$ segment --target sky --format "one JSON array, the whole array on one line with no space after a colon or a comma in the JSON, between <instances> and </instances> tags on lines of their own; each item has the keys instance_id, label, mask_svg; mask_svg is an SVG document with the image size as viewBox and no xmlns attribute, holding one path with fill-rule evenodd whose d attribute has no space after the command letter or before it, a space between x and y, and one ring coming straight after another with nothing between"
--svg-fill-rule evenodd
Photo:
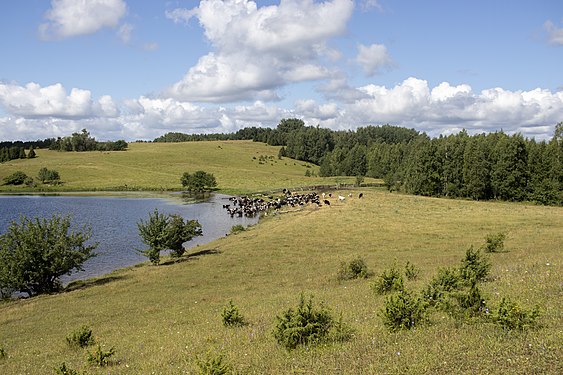
<instances>
[{"instance_id":1,"label":"sky","mask_svg":"<svg viewBox=\"0 0 563 375\"><path fill-rule=\"evenodd\" d=\"M539 140L550 139L557 123L563 121L563 1L557 0L355 0L254 0L5 0L0 3L0 140L32 140L63 136L85 129L98 140L151 140L168 132L199 133L229 133L248 126L275 127L282 118L301 118L308 125L340 130L353 130L359 127L387 124L412 128L432 136L455 134L464 129L470 134L501 131Z\"/></svg>"}]
</instances>

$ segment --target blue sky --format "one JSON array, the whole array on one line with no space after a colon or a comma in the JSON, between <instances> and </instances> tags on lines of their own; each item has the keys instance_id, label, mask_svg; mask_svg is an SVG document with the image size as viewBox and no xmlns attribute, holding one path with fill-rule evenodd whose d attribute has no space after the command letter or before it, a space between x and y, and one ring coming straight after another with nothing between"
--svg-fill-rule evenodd
<instances>
[{"instance_id":1,"label":"blue sky","mask_svg":"<svg viewBox=\"0 0 563 375\"><path fill-rule=\"evenodd\" d=\"M98 139L152 139L169 131L192 133L231 132L247 126L275 126L281 118L299 117L309 124L339 130L386 123L413 128L435 136L467 129L471 134L501 130L546 140L551 137L555 124L563 120L563 2L558 0L519 1L315 0L257 1L242 0L162 1L152 0L12 0L0 2L0 140L35 139L68 135L85 127Z\"/></svg>"}]
</instances>

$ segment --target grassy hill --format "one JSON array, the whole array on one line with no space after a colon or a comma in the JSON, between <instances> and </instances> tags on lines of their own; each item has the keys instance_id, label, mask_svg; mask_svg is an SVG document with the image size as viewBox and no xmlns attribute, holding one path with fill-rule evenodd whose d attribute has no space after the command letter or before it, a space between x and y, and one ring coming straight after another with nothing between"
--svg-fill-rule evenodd
<instances>
[{"instance_id":1,"label":"grassy hill","mask_svg":"<svg viewBox=\"0 0 563 375\"><path fill-rule=\"evenodd\" d=\"M20 169L29 176L35 177L41 167L58 170L63 184L59 186L50 186L40 185L36 190L65 191L124 190L181 190L180 178L183 173L201 170L214 174L218 182L218 188L224 193L245 193L341 182L354 183L354 178L322 178L304 176L308 169L312 175L318 175L318 167L311 164L286 158L278 159L279 148L251 141L212 141L208 142L162 143L132 143L126 152L60 152L40 149L36 150L37 158L11 161L0 165L0 180ZM25 187L0 186L0 191L19 191L30 190Z\"/></svg>"},{"instance_id":2,"label":"grassy hill","mask_svg":"<svg viewBox=\"0 0 563 375\"><path fill-rule=\"evenodd\" d=\"M259 224L243 232L194 249L184 261L156 266L144 265L115 272L105 277L84 283L65 293L0 304L0 345L6 353L0 361L0 374L49 374L64 361L68 366L89 374L168 374L197 373L196 356L221 353L237 373L276 374L421 374L425 373L562 374L563 310L562 288L563 209L505 203L463 201L399 195L375 190L363 190L364 198L360 199L356 190L353 197L321 208L311 207L268 217ZM481 285L490 309L495 310L506 295L526 309L538 304L541 308L540 327L527 331L506 331L492 323L460 323L443 313L432 313L429 323L410 331L388 332L380 315L386 297L374 294L370 287L373 279L338 282L336 276L340 263L361 255L376 276L394 264L402 269L408 260L421 270L415 281L405 281L407 289L419 292L431 279L439 267L458 266L468 246L481 246L487 233L507 232L506 252L491 254L491 280ZM356 331L351 341L285 351L272 336L276 315L297 304L301 291L325 303L336 316L340 314ZM115 363L108 369L87 366L85 350L68 348L64 337L84 324L89 325L104 348L115 347ZM222 325L221 312L230 299L251 324L241 328L227 328ZM160 168L170 174L170 187L175 179L171 176L186 168L187 164ZM167 145L134 145L130 153L159 147ZM204 168L223 177L222 172L210 163ZM118 158L126 156L91 154L93 158ZM172 145L178 150L202 145ZM251 154L240 156L241 165Z\"/></svg>"}]
</instances>

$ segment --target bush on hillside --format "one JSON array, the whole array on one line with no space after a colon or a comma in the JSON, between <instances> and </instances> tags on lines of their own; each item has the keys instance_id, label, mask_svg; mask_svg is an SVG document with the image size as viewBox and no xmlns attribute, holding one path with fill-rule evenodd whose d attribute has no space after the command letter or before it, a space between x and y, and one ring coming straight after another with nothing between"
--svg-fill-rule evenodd
<instances>
[{"instance_id":1,"label":"bush on hillside","mask_svg":"<svg viewBox=\"0 0 563 375\"><path fill-rule=\"evenodd\" d=\"M405 265L405 276L406 276L408 280L414 280L417 278L420 271L414 264L410 263L410 261L407 261Z\"/></svg>"},{"instance_id":2,"label":"bush on hillside","mask_svg":"<svg viewBox=\"0 0 563 375\"><path fill-rule=\"evenodd\" d=\"M448 293L458 289L461 287L462 281L458 270L454 268L439 268L438 272L425 288L423 289L422 296L431 306L434 306L441 301Z\"/></svg>"},{"instance_id":3,"label":"bush on hillside","mask_svg":"<svg viewBox=\"0 0 563 375\"><path fill-rule=\"evenodd\" d=\"M368 278L370 275L370 273L364 259L360 257L358 257L348 262L341 262L337 275L337 280L347 280L359 278Z\"/></svg>"},{"instance_id":4,"label":"bush on hillside","mask_svg":"<svg viewBox=\"0 0 563 375\"><path fill-rule=\"evenodd\" d=\"M225 361L222 354L212 354L211 352L207 352L205 357L201 358L196 355L196 363L199 370L199 375L223 375L227 374L232 373L232 368L230 364Z\"/></svg>"},{"instance_id":5,"label":"bush on hillside","mask_svg":"<svg viewBox=\"0 0 563 375\"><path fill-rule=\"evenodd\" d=\"M487 257L482 254L480 250L474 250L472 245L466 252L465 256L461 263L460 270L461 278L468 282L470 282L473 278L477 281L484 281L488 275L491 268L491 264Z\"/></svg>"},{"instance_id":6,"label":"bush on hillside","mask_svg":"<svg viewBox=\"0 0 563 375\"><path fill-rule=\"evenodd\" d=\"M372 289L378 294L383 294L394 291L400 291L404 289L403 278L400 271L394 266L389 269L384 270L384 271L372 285Z\"/></svg>"},{"instance_id":7,"label":"bush on hillside","mask_svg":"<svg viewBox=\"0 0 563 375\"><path fill-rule=\"evenodd\" d=\"M115 349L116 348L112 347L107 351L103 349L101 344L98 344L94 351L88 353L87 359L88 363L94 366L101 367L108 366L110 363L110 359L115 353Z\"/></svg>"},{"instance_id":8,"label":"bush on hillside","mask_svg":"<svg viewBox=\"0 0 563 375\"><path fill-rule=\"evenodd\" d=\"M386 298L384 307L381 313L383 319L384 325L388 327L391 331L395 331L403 329L408 330L416 327L426 320L426 309L427 305L425 301L419 297L415 296L413 293L403 289L397 293L391 295Z\"/></svg>"},{"instance_id":9,"label":"bush on hillside","mask_svg":"<svg viewBox=\"0 0 563 375\"><path fill-rule=\"evenodd\" d=\"M483 251L487 253L495 253L504 251L504 241L506 238L506 234L501 232L494 234L488 234L485 238L486 243L482 246Z\"/></svg>"},{"instance_id":10,"label":"bush on hillside","mask_svg":"<svg viewBox=\"0 0 563 375\"><path fill-rule=\"evenodd\" d=\"M94 344L95 342L94 338L92 334L92 330L88 326L84 325L78 329L79 330L74 331L67 336L66 339L67 344L71 347L85 348L86 347Z\"/></svg>"},{"instance_id":11,"label":"bush on hillside","mask_svg":"<svg viewBox=\"0 0 563 375\"><path fill-rule=\"evenodd\" d=\"M8 176L4 177L3 182L4 180L4 185L21 185L25 183L29 180L29 178L24 172L20 171L17 171L12 174Z\"/></svg>"},{"instance_id":12,"label":"bush on hillside","mask_svg":"<svg viewBox=\"0 0 563 375\"><path fill-rule=\"evenodd\" d=\"M535 306L533 309L529 310L520 307L517 303L513 302L507 297L503 297L499 306L493 317L494 322L505 329L512 330L516 329L519 330L523 330L537 326L540 313L539 310L539 306Z\"/></svg>"},{"instance_id":13,"label":"bush on hillside","mask_svg":"<svg viewBox=\"0 0 563 375\"><path fill-rule=\"evenodd\" d=\"M223 309L222 316L222 321L224 326L231 327L240 327L244 326L248 324L245 319L239 311L237 306L235 306L231 300L227 306Z\"/></svg>"}]
</instances>

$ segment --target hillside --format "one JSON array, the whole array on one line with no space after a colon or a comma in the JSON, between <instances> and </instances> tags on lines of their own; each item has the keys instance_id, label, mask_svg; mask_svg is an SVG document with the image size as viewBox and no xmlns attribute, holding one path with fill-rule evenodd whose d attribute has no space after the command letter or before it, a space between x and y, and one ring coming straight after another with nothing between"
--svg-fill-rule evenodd
<instances>
[{"instance_id":1,"label":"hillside","mask_svg":"<svg viewBox=\"0 0 563 375\"><path fill-rule=\"evenodd\" d=\"M132 143L126 152L60 152L42 149L36 150L37 158L16 160L1 164L0 181L5 177L19 170L35 178L40 168L56 169L60 174L63 184L59 186L51 186L39 185L35 190L60 191L131 190L181 190L180 178L183 173L201 170L214 174L218 182L218 188L223 192L228 193L265 191L296 187L344 182L353 183L354 178L322 178L305 176L308 169L313 176L318 175L318 167L312 164L287 158L278 159L279 147L269 146L263 143L248 141L208 141L202 142L167 143ZM31 190L26 187L0 186L0 191L20 191Z\"/></svg>"},{"instance_id":2,"label":"hillside","mask_svg":"<svg viewBox=\"0 0 563 375\"><path fill-rule=\"evenodd\" d=\"M141 265L84 283L65 293L0 304L0 345L7 355L0 362L0 374L49 374L64 361L70 367L91 374L176 374L197 372L196 357L221 354L237 373L276 374L281 373L334 374L388 373L407 374L436 373L484 373L557 374L562 372L562 286L563 208L514 204L438 199L392 194L374 190L363 190L364 197L359 200L357 191L343 202L332 201L332 206L311 207L268 217L259 224L237 235L232 235L196 249L184 261L157 266ZM418 292L432 279L439 267L458 266L468 247L482 245L488 233L506 232L505 252L489 254L492 265L490 280L481 285L490 311L497 310L502 297L509 297L525 309L540 305L539 327L528 331L507 331L489 322L460 323L444 313L432 313L429 322L410 331L389 332L382 322L381 313L386 297L374 294L370 286L384 270L396 264L401 270L408 260L420 270L417 280L404 280L408 289ZM290 352L278 345L272 334L276 316L297 304L301 292L313 294L316 302L324 302L335 316L340 316L356 330L350 341L314 347L302 347ZM68 348L64 338L84 324L89 325L105 350L115 346L115 362L109 369L90 367L85 363L86 350ZM348 261L357 256L362 256L376 276L366 280L337 281L336 275L341 261ZM250 323L245 328L229 328L222 326L221 313L230 299Z\"/></svg>"}]
</instances>

